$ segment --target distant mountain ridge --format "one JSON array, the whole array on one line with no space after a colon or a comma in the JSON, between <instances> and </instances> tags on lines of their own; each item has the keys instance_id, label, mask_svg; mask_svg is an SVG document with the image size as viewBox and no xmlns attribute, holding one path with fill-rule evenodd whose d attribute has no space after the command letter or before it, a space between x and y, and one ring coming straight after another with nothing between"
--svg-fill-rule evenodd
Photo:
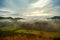
<instances>
[{"instance_id":1,"label":"distant mountain ridge","mask_svg":"<svg viewBox=\"0 0 60 40\"><path fill-rule=\"evenodd\" d=\"M20 18L16 17L18 18L6 17L0 17L0 21L2 19L13 19L11 20L15 19L16 20L22 19L24 18Z\"/></svg>"},{"instance_id":2,"label":"distant mountain ridge","mask_svg":"<svg viewBox=\"0 0 60 40\"><path fill-rule=\"evenodd\" d=\"M22 19L24 18L20 18L16 17L18 18L6 17L0 17L0 28L5 27L12 27L13 26L14 27L15 26L17 21L21 19Z\"/></svg>"},{"instance_id":3,"label":"distant mountain ridge","mask_svg":"<svg viewBox=\"0 0 60 40\"><path fill-rule=\"evenodd\" d=\"M60 16L53 16L55 17L51 17L51 19L60 19Z\"/></svg>"}]
</instances>

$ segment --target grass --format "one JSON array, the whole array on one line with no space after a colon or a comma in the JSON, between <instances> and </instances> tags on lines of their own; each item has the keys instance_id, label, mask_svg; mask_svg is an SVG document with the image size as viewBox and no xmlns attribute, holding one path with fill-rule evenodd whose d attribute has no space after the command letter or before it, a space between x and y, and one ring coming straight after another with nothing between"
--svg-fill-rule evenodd
<instances>
[{"instance_id":1,"label":"grass","mask_svg":"<svg viewBox=\"0 0 60 40\"><path fill-rule=\"evenodd\" d=\"M41 32L42 31L30 30L25 29L22 29L14 31L20 33L25 33L37 35L39 36ZM60 38L60 32L45 32L48 36L53 37L55 37ZM12 31L16 29L16 27L14 28L15 27L10 27L8 28L4 28L1 30L8 31L6 30L11 31Z\"/></svg>"},{"instance_id":2,"label":"grass","mask_svg":"<svg viewBox=\"0 0 60 40\"><path fill-rule=\"evenodd\" d=\"M52 37L59 38L60 38L60 32L47 32L48 35Z\"/></svg>"},{"instance_id":3,"label":"grass","mask_svg":"<svg viewBox=\"0 0 60 40\"><path fill-rule=\"evenodd\" d=\"M42 31L36 31L36 30L27 30L27 29L20 29L20 30L12 31L16 29L16 27L15 28L14 27L12 28L11 26L10 28L4 28L4 29L2 29L3 31L0 31L0 38L4 40L6 39L6 36L8 40L12 39L12 40L14 39L15 40L17 39L19 40L21 38L22 40L30 40L31 39L31 40L45 40L45 39L48 40L48 37L51 37L51 38L60 38L60 32L44 32L44 34L41 34ZM51 40L50 38L49 40ZM46 37L44 38L44 37ZM42 36L41 35L42 35ZM36 37L35 37L36 36ZM2 38L1 37L2 37ZM14 38L15 38L15 39Z\"/></svg>"},{"instance_id":4,"label":"grass","mask_svg":"<svg viewBox=\"0 0 60 40\"><path fill-rule=\"evenodd\" d=\"M0 38L3 38L3 39L0 39L0 40L3 40L3 39L5 40L4 37L8 37L11 38L11 35L13 39L14 37L16 38L17 37L17 39L20 39L22 35L23 38L22 39L27 38L28 39L27 37L30 37L32 39L36 40L35 38L37 38L38 37L39 39L42 38L42 40L45 38L46 39L47 38L48 39L48 36L50 38L51 37L51 38L60 38L60 31L59 32L56 32L56 30L58 31L58 30L60 30L59 28L60 28L60 23L57 23L57 22L52 22L52 21L50 22L50 21L48 21L46 22L46 21L41 21L39 22L39 21L38 22L34 22L34 23L22 23L22 22L19 22L14 24L14 23L12 25L8 25L8 23L2 23L0 24L1 25L1 28L0 28ZM50 31L50 32L46 32L46 31ZM57 29L55 30L55 28ZM42 32L41 30L43 30ZM54 31L52 32L52 31ZM28 36L26 37L26 36ZM3 24L4 24L4 25Z\"/></svg>"}]
</instances>

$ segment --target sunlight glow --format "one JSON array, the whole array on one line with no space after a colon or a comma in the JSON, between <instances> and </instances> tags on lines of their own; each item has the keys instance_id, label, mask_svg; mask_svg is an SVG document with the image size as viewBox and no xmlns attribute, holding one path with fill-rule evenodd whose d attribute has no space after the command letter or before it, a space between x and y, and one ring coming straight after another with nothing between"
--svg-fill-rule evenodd
<instances>
[{"instance_id":1,"label":"sunlight glow","mask_svg":"<svg viewBox=\"0 0 60 40\"><path fill-rule=\"evenodd\" d=\"M38 0L38 1L30 5L30 8L41 8L47 5L50 1L51 0Z\"/></svg>"}]
</instances>

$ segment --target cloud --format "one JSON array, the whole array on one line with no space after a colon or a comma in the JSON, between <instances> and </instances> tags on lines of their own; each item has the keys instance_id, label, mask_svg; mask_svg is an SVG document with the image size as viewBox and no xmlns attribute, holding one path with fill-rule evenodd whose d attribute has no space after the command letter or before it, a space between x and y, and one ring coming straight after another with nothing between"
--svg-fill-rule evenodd
<instances>
[{"instance_id":1,"label":"cloud","mask_svg":"<svg viewBox=\"0 0 60 40\"><path fill-rule=\"evenodd\" d=\"M57 15L57 17L60 13L60 5L59 7L60 4L57 3L59 3L58 0L52 1L54 0L44 0L46 1L42 0L39 0L35 2L30 4L28 8L29 8L29 11L25 14L23 15L28 16L40 16L38 17L42 16L45 17L46 15L46 17L50 16L54 16ZM52 2L53 2L53 3L52 4ZM56 4L57 4L57 5L56 6ZM55 6L54 7L54 5L55 5Z\"/></svg>"},{"instance_id":2,"label":"cloud","mask_svg":"<svg viewBox=\"0 0 60 40\"><path fill-rule=\"evenodd\" d=\"M43 13L45 12L42 11L32 11L34 12L29 12L22 15L27 17L32 16L32 17L35 16L44 16L42 17L46 16L50 16L54 14Z\"/></svg>"},{"instance_id":3,"label":"cloud","mask_svg":"<svg viewBox=\"0 0 60 40\"><path fill-rule=\"evenodd\" d=\"M13 14L14 12L9 9L0 9L0 16L8 16L9 18L8 14Z\"/></svg>"},{"instance_id":4,"label":"cloud","mask_svg":"<svg viewBox=\"0 0 60 40\"><path fill-rule=\"evenodd\" d=\"M5 6L4 6L2 8L0 7L0 14L2 16L4 15L4 16L13 16L13 17L35 17L36 16L37 17L43 16L44 18L45 16L54 16L54 15L59 15L60 14L60 4L59 3L60 1L59 0L5 0L5 2L2 2ZM5 6L7 6L5 7ZM4 3L5 3L5 4ZM1 6L1 5L0 5Z\"/></svg>"},{"instance_id":5,"label":"cloud","mask_svg":"<svg viewBox=\"0 0 60 40\"><path fill-rule=\"evenodd\" d=\"M28 4L27 0L6 0L7 4L8 2L7 6L8 8L16 12L22 12L23 10L23 12L27 10L24 10L28 8L27 7Z\"/></svg>"},{"instance_id":6,"label":"cloud","mask_svg":"<svg viewBox=\"0 0 60 40\"><path fill-rule=\"evenodd\" d=\"M0 9L0 13L13 13L11 10L7 9Z\"/></svg>"},{"instance_id":7,"label":"cloud","mask_svg":"<svg viewBox=\"0 0 60 40\"><path fill-rule=\"evenodd\" d=\"M28 0L29 5L30 3L34 3L39 0Z\"/></svg>"},{"instance_id":8,"label":"cloud","mask_svg":"<svg viewBox=\"0 0 60 40\"><path fill-rule=\"evenodd\" d=\"M28 9L30 10L26 13L22 15L29 17L30 16L31 17L32 15L32 17L37 16L41 17L40 16L46 17L44 16L52 16L53 14L51 12L51 14L47 11L51 5L47 5L52 1L48 0L43 1L45 0L37 0L36 2L29 4Z\"/></svg>"},{"instance_id":9,"label":"cloud","mask_svg":"<svg viewBox=\"0 0 60 40\"><path fill-rule=\"evenodd\" d=\"M20 15L26 11L27 11L27 5L28 5L28 3L27 0L5 0L5 2L2 2L2 3L5 3L5 5L6 7L3 7L3 8L0 7L0 9L2 9L1 11L4 10L6 12L5 9L8 10L8 9L11 10L13 13L12 14L10 12L11 16L14 16L15 14L19 14L19 15L16 15L16 17ZM6 14L7 17L7 14ZM5 3L6 2L6 3ZM3 13L4 14L4 13ZM14 14L14 15L13 15Z\"/></svg>"},{"instance_id":10,"label":"cloud","mask_svg":"<svg viewBox=\"0 0 60 40\"><path fill-rule=\"evenodd\" d=\"M38 0L38 1L32 4L30 4L30 8L41 8L47 5L50 1L51 0L44 0L46 1L42 0Z\"/></svg>"}]
</instances>

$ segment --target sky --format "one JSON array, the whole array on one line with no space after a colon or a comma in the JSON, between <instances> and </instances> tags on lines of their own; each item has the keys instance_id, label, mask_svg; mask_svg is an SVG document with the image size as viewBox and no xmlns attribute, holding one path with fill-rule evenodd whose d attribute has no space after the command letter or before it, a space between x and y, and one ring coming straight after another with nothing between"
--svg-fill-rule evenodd
<instances>
[{"instance_id":1,"label":"sky","mask_svg":"<svg viewBox=\"0 0 60 40\"><path fill-rule=\"evenodd\" d=\"M42 17L40 18L45 17L58 16L60 16L60 0L0 0L0 16L9 17L18 17L31 18L39 18Z\"/></svg>"}]
</instances>

